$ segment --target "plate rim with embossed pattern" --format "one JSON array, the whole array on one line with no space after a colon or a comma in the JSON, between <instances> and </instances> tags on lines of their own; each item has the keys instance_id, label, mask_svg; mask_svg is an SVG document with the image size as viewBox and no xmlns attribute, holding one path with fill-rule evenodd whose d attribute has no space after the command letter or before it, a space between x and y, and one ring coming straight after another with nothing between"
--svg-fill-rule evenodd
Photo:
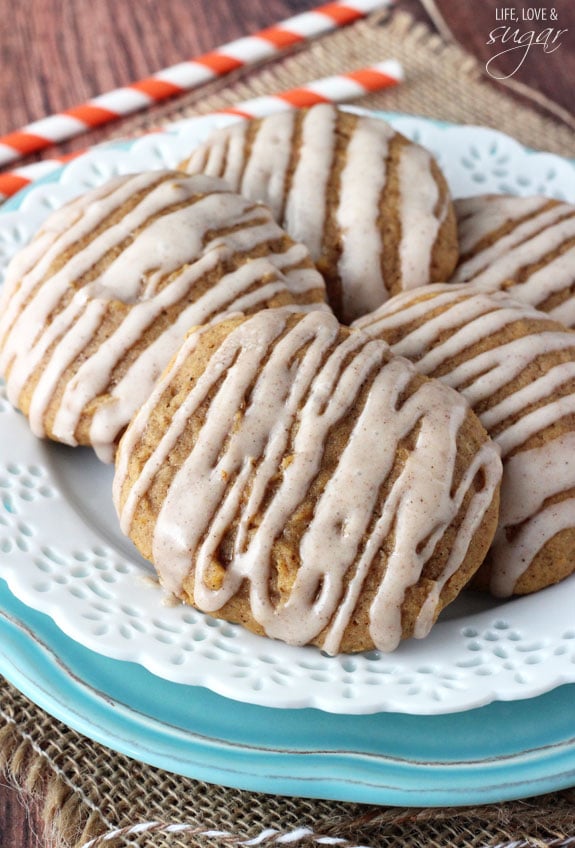
<instances>
[{"instance_id":1,"label":"plate rim with embossed pattern","mask_svg":"<svg viewBox=\"0 0 575 848\"><path fill-rule=\"evenodd\" d=\"M87 648L117 660L139 663L158 677L177 683L206 687L221 696L264 707L311 708L342 714L393 712L434 715L472 709L492 701L531 698L567 682L575 682L575 631L570 614L575 576L535 598L526 598L438 623L425 641L404 643L394 655L326 658L316 649L293 648L259 637L187 609L160 607L147 586L132 579L147 569L107 526L99 525L70 468L86 463L91 481L104 473L93 457L36 440L4 400L4 413L0 419L0 497L0 560L2 575L17 598L51 617L64 633ZM465 161L456 193L469 192L506 188L506 166L518 191L530 188L513 162L523 156L539 191L547 179L547 193L575 200L575 169L570 162L548 154L530 152L508 137L493 130L461 127L408 116L384 115L400 130L431 147L438 155L452 184L455 152ZM47 209L62 202L92 180L101 181L115 171L135 171L152 162L175 166L185 146L200 140L214 126L215 118L179 122L169 131L141 139L102 145L21 193L0 209L0 243L12 226L16 239L24 226L35 228ZM115 581L125 588L130 579L129 598L116 597L109 613L122 619L110 628L96 608L105 606ZM54 535L55 502L58 510L57 535L81 536L64 554ZM154 623L153 642L141 645L147 633L142 610ZM83 592L92 593L74 616L69 610ZM547 633L531 624L544 607ZM444 646L453 639L461 653L455 660ZM49 537L36 540L35 521Z\"/></svg>"}]
</instances>

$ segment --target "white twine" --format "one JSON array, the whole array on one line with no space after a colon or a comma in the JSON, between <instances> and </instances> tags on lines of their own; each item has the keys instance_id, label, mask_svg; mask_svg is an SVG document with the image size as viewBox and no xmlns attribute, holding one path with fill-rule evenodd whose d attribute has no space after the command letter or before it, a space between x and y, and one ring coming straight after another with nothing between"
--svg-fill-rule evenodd
<instances>
[{"instance_id":1,"label":"white twine","mask_svg":"<svg viewBox=\"0 0 575 848\"><path fill-rule=\"evenodd\" d=\"M196 836L212 839L222 839L231 845L239 846L280 845L292 845L304 839L311 839L319 845L328 846L340 846L340 848L372 848L366 845L353 844L346 839L338 837L323 836L306 827L298 827L292 830L281 832L274 828L266 828L255 837L245 840L230 832L211 829L202 830L195 825L180 823L166 823L159 821L147 821L120 828L116 828L95 837L83 844L80 848L98 848L104 844L120 837L136 836L151 832L164 834L177 833L190 833Z\"/></svg>"},{"instance_id":2,"label":"white twine","mask_svg":"<svg viewBox=\"0 0 575 848\"><path fill-rule=\"evenodd\" d=\"M550 841L545 841L537 840L537 844L543 846L546 848L572 848L575 844L575 836L555 838ZM509 842L499 843L497 845L485 846L483 848L533 848L533 842L526 840L518 840Z\"/></svg>"},{"instance_id":3,"label":"white twine","mask_svg":"<svg viewBox=\"0 0 575 848\"><path fill-rule=\"evenodd\" d=\"M224 840L228 844L237 848L266 845L292 845L304 839L313 840L317 845L328 846L340 846L340 848L371 848L366 845L352 844L347 838L323 836L306 827L298 827L292 830L281 832L274 828L266 828L256 836L246 840L231 832L212 829L200 829L196 825L181 823L167 823L159 821L149 821L110 830L91 839L80 848L97 848L120 837L136 836L151 832L163 834L178 833L189 833L199 837ZM550 841L538 840L538 844L547 848L575 848L575 836L555 838ZM533 848L533 842L525 840L506 841L488 847L490 848Z\"/></svg>"}]
</instances>

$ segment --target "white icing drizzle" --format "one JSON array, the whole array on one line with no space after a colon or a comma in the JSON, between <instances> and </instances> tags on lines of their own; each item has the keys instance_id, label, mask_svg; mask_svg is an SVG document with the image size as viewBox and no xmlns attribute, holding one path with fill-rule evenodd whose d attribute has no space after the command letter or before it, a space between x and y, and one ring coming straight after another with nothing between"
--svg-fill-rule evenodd
<instances>
[{"instance_id":1,"label":"white icing drizzle","mask_svg":"<svg viewBox=\"0 0 575 848\"><path fill-rule=\"evenodd\" d=\"M238 187L246 197L258 198L260 187L264 183L267 187L266 202L270 207L276 220L280 220L283 211L285 199L284 185L290 161L290 144L285 141L292 138L295 125L295 112L288 111L275 117L274 121L262 121L253 140L251 155L246 162L244 149L245 139L245 129L241 139L238 132L231 131L229 136L230 142L225 178ZM245 160L245 168L242 176L240 169ZM312 256L316 258L311 249Z\"/></svg>"},{"instance_id":2,"label":"white icing drizzle","mask_svg":"<svg viewBox=\"0 0 575 848\"><path fill-rule=\"evenodd\" d=\"M301 144L297 161L290 188L285 198L284 225L293 238L306 244L316 262L322 254L322 245L325 226L328 182L333 162L335 142L336 112L330 105L321 105L305 112L301 128ZM273 184L267 183L264 190L266 196L273 191ZM262 191L262 183L259 187L255 187L256 192ZM283 183L279 188L283 190Z\"/></svg>"},{"instance_id":3,"label":"white icing drizzle","mask_svg":"<svg viewBox=\"0 0 575 848\"><path fill-rule=\"evenodd\" d=\"M545 446L516 454L507 460L501 489L502 499L501 522L503 527L517 525L527 522L509 543L502 529L498 531L493 544L494 553L501 564L493 578L491 589L495 595L503 597L511 595L517 577L515 564L525 558L531 560L534 551L539 551L548 540L561 530L573 528L573 516L575 512L575 497L571 496L558 503L545 504L546 499L553 497L558 491L567 491L574 488L575 474L575 433L571 432L558 437L555 441L555 450L550 453ZM518 491L524 492L522 499L518 500L513 494ZM505 547L511 547L512 556L508 557Z\"/></svg>"},{"instance_id":4,"label":"white icing drizzle","mask_svg":"<svg viewBox=\"0 0 575 848\"><path fill-rule=\"evenodd\" d=\"M1 294L2 309L0 313L0 345L7 331L14 329L14 320L21 317L21 312L42 280L46 276L55 260L71 247L74 243L87 237L98 227L109 213L109 208L116 208L124 203L137 192L150 188L158 179L158 174L143 174L128 186L123 178L117 178L89 194L93 201L86 207L83 196L54 212L45 223L35 239L14 258L7 268L5 285ZM69 278L63 279L63 275L56 272L51 275L52 283L50 288L54 298L61 296L68 288L70 282L88 271L90 266L84 261L84 253L72 257L67 266ZM45 313L37 315L27 322L26 339L31 344L45 325ZM29 311L34 305L34 311L38 311L37 296L28 306ZM118 234L121 239L129 234L129 230ZM2 367L5 367L6 355L2 354ZM30 339L30 328L35 333Z\"/></svg>"},{"instance_id":5,"label":"white icing drizzle","mask_svg":"<svg viewBox=\"0 0 575 848\"><path fill-rule=\"evenodd\" d=\"M512 221L532 214L543 208L549 202L548 198L538 196L525 198L512 195L481 195L473 197L456 199L454 203L458 224L458 233L460 250L463 255L474 250L480 241L489 235Z\"/></svg>"},{"instance_id":6,"label":"white icing drizzle","mask_svg":"<svg viewBox=\"0 0 575 848\"><path fill-rule=\"evenodd\" d=\"M575 486L575 463L566 459L566 448L575 443L575 434L571 433L547 441L543 449L520 450L528 439L575 412L575 391L557 398L556 392L575 377L575 335L566 329L534 331L482 352L477 346L481 341L521 318L548 320L547 316L513 299L503 292L482 292L471 285L432 285L396 296L371 315L357 321L355 326L376 337L389 338L392 330L397 341L391 349L413 360L422 373L435 376L443 369L440 380L462 392L474 409L506 387L508 395L478 415L500 447L504 462L499 531L491 552L492 571L491 590L498 595L509 595L540 549L563 525L555 516L566 516L564 509L542 509L543 500ZM527 366L542 356L553 352L571 355L569 360L550 367L524 387L513 386ZM513 542L507 542L506 529L521 521L527 523ZM460 364L445 371L446 363L463 353L467 356ZM440 308L445 311L426 320L425 315ZM575 526L575 513L571 510L571 526ZM409 330L410 324L421 322L421 326ZM398 333L404 326L406 334L398 339Z\"/></svg>"},{"instance_id":7,"label":"white icing drizzle","mask_svg":"<svg viewBox=\"0 0 575 848\"><path fill-rule=\"evenodd\" d=\"M243 122L237 126L238 133L231 134L227 141L227 146L220 152L221 162L219 167L223 169L221 173L222 178L230 185L236 185L240 175L239 171L237 174L235 168L241 168L242 164L242 159L240 159L240 153L244 143L243 139L247 126ZM209 170L205 173L213 173L214 176L219 176L220 171L213 171Z\"/></svg>"},{"instance_id":8,"label":"white icing drizzle","mask_svg":"<svg viewBox=\"0 0 575 848\"><path fill-rule=\"evenodd\" d=\"M433 249L440 226L447 212L447 203L443 204L439 217L435 217L435 209L440 199L439 188L431 169L431 155L423 148L409 145L404 147L401 151L398 170L399 179L401 239L399 249L402 283L402 289L410 289L428 283L430 279L430 265Z\"/></svg>"},{"instance_id":9,"label":"white icing drizzle","mask_svg":"<svg viewBox=\"0 0 575 848\"><path fill-rule=\"evenodd\" d=\"M263 201L271 207L277 219L295 239L306 244L315 260L328 256L326 214L328 191L336 162L335 152L340 132L337 108L330 104L320 104L302 113L301 138L294 160L295 166L291 181L287 179L295 138L295 119L293 113L273 115L260 120L248 151L248 131L245 124L217 130L203 145L195 149L183 166L188 173L206 173L223 176L235 190L254 200ZM329 271L342 292L342 319L346 323L375 308L390 295L382 273L383 244L381 214L382 201L388 181L389 143L396 134L392 127L380 120L359 115L347 144L339 138L342 162L338 185L334 184L334 193L339 195L333 218L337 225L334 235L341 250L337 265ZM450 198L446 197L438 211L439 189L431 169L432 161L430 153L410 142L401 151L399 169L400 265L403 276L402 287L412 287L429 281L432 252L439 229L448 211Z\"/></svg>"},{"instance_id":10,"label":"white icing drizzle","mask_svg":"<svg viewBox=\"0 0 575 848\"><path fill-rule=\"evenodd\" d=\"M62 374L84 350L100 325L106 310L105 303L93 301L87 304L85 309L79 318L73 320L66 328L65 334L60 338L54 351L51 355L52 363L57 363L56 367L47 368L41 375L33 394L29 412L29 420L32 431L39 437L45 436L43 421L44 415L55 391L56 385ZM75 426L71 429L72 439ZM63 403L66 408L66 397Z\"/></svg>"},{"instance_id":11,"label":"white icing drizzle","mask_svg":"<svg viewBox=\"0 0 575 848\"><path fill-rule=\"evenodd\" d=\"M554 317L569 326L575 326L575 305L569 290L575 281L574 261L575 247L552 258L551 254L567 242L575 238L575 207L562 202L546 209L549 199L540 197L528 198L488 195L455 201L461 253L469 256L457 267L452 279L456 282L470 281L485 289L496 289L504 285L512 296L548 311L544 304L549 295L567 290L568 294L566 301L551 312ZM482 240L497 233L504 225L509 230L490 245L480 247ZM541 268L526 275L525 267L540 264ZM526 279L518 280L519 274Z\"/></svg>"},{"instance_id":12,"label":"white icing drizzle","mask_svg":"<svg viewBox=\"0 0 575 848\"><path fill-rule=\"evenodd\" d=\"M573 247L546 264L538 271L531 274L525 282L507 288L508 292L522 301L529 303L540 308L549 297L566 290L568 294L567 299L552 309L545 305L545 311L549 316L571 328L575 327L575 299L570 294L570 289L575 279L575 247Z\"/></svg>"},{"instance_id":13,"label":"white icing drizzle","mask_svg":"<svg viewBox=\"0 0 575 848\"><path fill-rule=\"evenodd\" d=\"M519 564L532 561L534 552L539 552L548 541L561 531L573 528L573 517L575 506L575 498L569 497L538 512L527 521L523 525L512 541L508 540L501 529L498 530L491 549L493 557L498 564L491 579L490 590L497 597L510 597L522 572Z\"/></svg>"},{"instance_id":14,"label":"white icing drizzle","mask_svg":"<svg viewBox=\"0 0 575 848\"><path fill-rule=\"evenodd\" d=\"M217 612L247 579L252 613L268 635L296 644L306 644L327 628L323 649L336 654L361 594L368 573L393 529L395 543L371 607L369 629L375 646L386 651L395 649L402 635L401 608L408 587L417 582L437 543L454 518L480 468L486 475L485 487L471 497L458 540L419 617L415 635L426 636L436 616L439 597L446 582L459 567L495 493L501 473L498 450L489 440L479 449L462 476L456 492L452 492L457 434L469 408L462 398L434 381L427 381L398 408L398 399L415 374L407 360L388 357L388 345L357 332L338 342L340 329L335 317L321 311L302 315L289 327L290 312L284 309L256 313L230 331L174 414L149 459L130 484L123 507L119 505L127 480L129 459L145 431L151 413L195 349L206 327L189 334L172 366L128 428L118 452L113 494L124 532L129 533L141 502L191 418L212 392L200 432L170 484L153 530L153 559L165 589L178 594L193 568L193 603L206 612ZM374 381L333 474L321 492L299 546L300 565L288 598L281 604L272 598L273 546L307 496L319 470L331 429L354 410L361 386L369 375ZM378 507L379 493L396 461L397 445L418 426L415 448L405 462L382 507ZM223 538L238 517L233 556L217 588L208 576ZM278 485L264 507L264 497L274 479ZM297 430L291 447L288 438L297 421Z\"/></svg>"},{"instance_id":15,"label":"white icing drizzle","mask_svg":"<svg viewBox=\"0 0 575 848\"><path fill-rule=\"evenodd\" d=\"M344 316L347 323L374 309L389 296L382 274L381 262L383 247L383 240L379 222L381 196L385 188L387 174L384 166L389 150L389 141L394 133L374 132L372 122L359 122L346 150L346 161L341 173L339 203L336 216L342 239L342 250L338 265L338 271L342 281L353 281L353 285L343 285L342 295Z\"/></svg>"},{"instance_id":16,"label":"white icing drizzle","mask_svg":"<svg viewBox=\"0 0 575 848\"><path fill-rule=\"evenodd\" d=\"M323 283L303 246L295 244L283 252L249 260L259 246L284 237L267 210L229 192L224 182L203 176L187 177L167 171L117 178L112 184L89 193L54 215L40 235L41 253L33 241L8 274L13 279L0 326L5 335L0 357L0 367L8 375L6 392L15 406L29 378L40 365L42 372L30 406L30 424L36 435L45 436L45 415L56 385L73 361L88 346L113 303L117 310L105 340L78 366L66 385L53 424L53 437L72 445L82 412L92 399L109 394L92 421L91 439L100 457L112 459L115 439L148 393L189 327L204 322L223 311L256 308L281 291L304 297L307 292L322 290ZM125 378L110 387L112 372L166 309L179 306L179 317L142 350L141 361L131 365ZM202 295L195 293L203 278L236 256L242 257L236 269L222 277ZM98 228L99 234L64 261L64 253ZM118 220L107 223L117 210L133 198L138 202ZM117 251L106 269L98 273L97 264L112 251ZM229 226L235 229L221 236L207 234ZM21 278L20 269L29 269ZM135 197L146 189L145 197Z\"/></svg>"}]
</instances>

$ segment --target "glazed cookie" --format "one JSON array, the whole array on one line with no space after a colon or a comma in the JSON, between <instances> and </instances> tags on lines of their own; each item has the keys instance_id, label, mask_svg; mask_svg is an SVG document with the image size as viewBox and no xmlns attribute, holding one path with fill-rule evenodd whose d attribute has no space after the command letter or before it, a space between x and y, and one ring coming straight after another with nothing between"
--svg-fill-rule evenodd
<instances>
[{"instance_id":1,"label":"glazed cookie","mask_svg":"<svg viewBox=\"0 0 575 848\"><path fill-rule=\"evenodd\" d=\"M117 452L114 499L122 527L145 557L154 563L163 587L201 610L295 645L316 644L331 654L369 649L393 650L402 637L426 635L442 607L452 600L478 567L488 547L496 525L501 466L498 451L462 397L438 382L421 377L406 359L390 357L387 344L340 326L333 315L318 311L305 314L278 308L192 330L151 396L128 427Z\"/></svg>"},{"instance_id":2,"label":"glazed cookie","mask_svg":"<svg viewBox=\"0 0 575 848\"><path fill-rule=\"evenodd\" d=\"M235 124L218 131L180 166L189 173L205 173L221 177L244 195L268 203L277 221L297 240L305 243L327 282L328 298L335 313L344 324L374 309L394 293L426 283L448 279L457 262L457 239L455 218L447 185L433 157L423 148L411 142L382 120L341 111L324 103L307 110L298 110Z\"/></svg>"},{"instance_id":3,"label":"glazed cookie","mask_svg":"<svg viewBox=\"0 0 575 848\"><path fill-rule=\"evenodd\" d=\"M357 322L357 327L369 334L388 341L394 352L409 357L420 372L437 378L463 393L500 449L503 459L500 523L489 557L477 575L477 584L489 588L495 596L530 593L557 582L575 571L575 348L575 334L537 310L519 302L504 292L484 292L471 285L434 285L395 297L373 314Z\"/></svg>"},{"instance_id":4,"label":"glazed cookie","mask_svg":"<svg viewBox=\"0 0 575 848\"><path fill-rule=\"evenodd\" d=\"M35 434L73 445L92 445L103 459L112 460L116 441L191 326L209 321L225 312L286 305L327 309L323 281L304 246L294 243L274 221L268 209L230 192L224 183L206 176L188 177L180 173L163 171L119 177L88 193L53 214L35 238L10 264L0 304L0 366L11 402L26 414Z\"/></svg>"},{"instance_id":5,"label":"glazed cookie","mask_svg":"<svg viewBox=\"0 0 575 848\"><path fill-rule=\"evenodd\" d=\"M460 246L460 261L451 281L472 283L486 289L505 289L513 296L536 307L567 326L575 328L575 206L543 197L521 197L501 195L486 195L457 200L455 206L458 222Z\"/></svg>"}]
</instances>

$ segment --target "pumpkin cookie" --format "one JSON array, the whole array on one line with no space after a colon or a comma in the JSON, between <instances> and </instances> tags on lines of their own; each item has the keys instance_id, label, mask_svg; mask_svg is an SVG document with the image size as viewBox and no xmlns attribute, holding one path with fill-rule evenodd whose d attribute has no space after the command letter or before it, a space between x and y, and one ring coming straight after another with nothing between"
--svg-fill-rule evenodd
<instances>
[{"instance_id":1,"label":"pumpkin cookie","mask_svg":"<svg viewBox=\"0 0 575 848\"><path fill-rule=\"evenodd\" d=\"M454 201L458 223L461 255L452 282L469 282L486 289L505 289L514 297L532 305L569 327L575 327L575 206L543 197L521 197L501 195L486 195Z\"/></svg>"},{"instance_id":2,"label":"pumpkin cookie","mask_svg":"<svg viewBox=\"0 0 575 848\"><path fill-rule=\"evenodd\" d=\"M403 637L426 635L442 608L456 596L481 563L496 526L501 465L498 451L463 398L440 382L421 377L406 359L390 356L386 343L343 327L328 313L273 309L192 330L151 395L128 427L117 452L114 498L123 530L156 568L162 585L181 599L214 616L239 622L253 631L299 645L313 643L331 654L374 648L392 651Z\"/></svg>"},{"instance_id":3,"label":"pumpkin cookie","mask_svg":"<svg viewBox=\"0 0 575 848\"><path fill-rule=\"evenodd\" d=\"M297 240L307 245L327 284L329 303L344 324L376 308L392 294L427 283L449 279L457 260L457 239L455 218L448 188L440 169L428 151L404 137L384 121L343 111L324 103L307 110L298 110L235 124L214 133L206 142L194 150L181 167L189 173L205 173L224 178L232 188L252 199L268 203L277 221Z\"/></svg>"},{"instance_id":4,"label":"pumpkin cookie","mask_svg":"<svg viewBox=\"0 0 575 848\"><path fill-rule=\"evenodd\" d=\"M499 529L486 562L477 575L477 585L486 586L497 596L531 593L559 581L575 571L575 354L575 334L545 314L510 297L506 292L484 292L471 285L434 285L395 297L373 314L356 323L366 333L389 342L394 352L409 357L420 372L438 378L464 395L502 452L503 468Z\"/></svg>"},{"instance_id":5,"label":"pumpkin cookie","mask_svg":"<svg viewBox=\"0 0 575 848\"><path fill-rule=\"evenodd\" d=\"M103 459L112 460L118 437L155 382L189 328L229 311L251 312L260 308L293 304L299 308L325 307L323 281L304 246L294 243L274 221L268 209L230 192L224 183L206 176L188 177L180 173L162 171L119 177L88 193L51 215L37 236L10 264L0 304L0 366L11 402L25 413L35 434L73 445L92 445Z\"/></svg>"}]
</instances>

